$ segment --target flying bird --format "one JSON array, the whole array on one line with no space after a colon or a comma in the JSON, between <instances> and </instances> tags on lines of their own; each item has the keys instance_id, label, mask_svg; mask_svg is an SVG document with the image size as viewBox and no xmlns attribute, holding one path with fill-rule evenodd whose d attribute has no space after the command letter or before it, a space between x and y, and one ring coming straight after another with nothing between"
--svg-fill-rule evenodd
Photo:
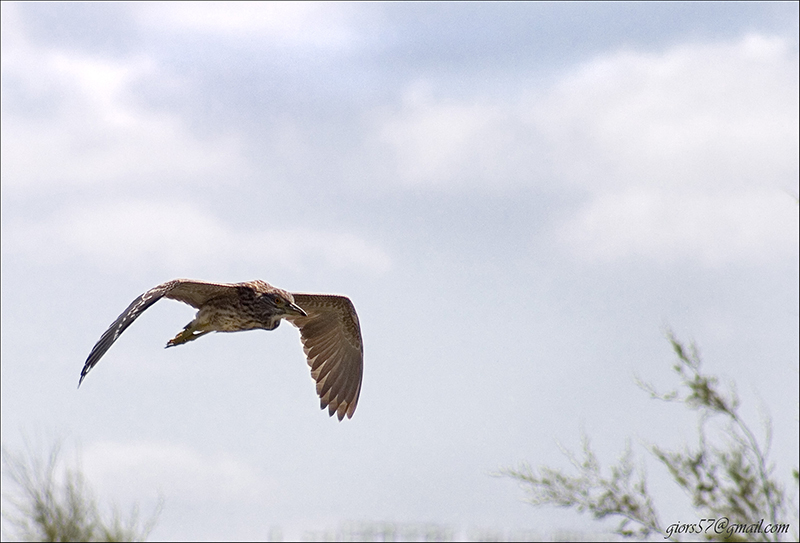
<instances>
[{"instance_id":1,"label":"flying bird","mask_svg":"<svg viewBox=\"0 0 800 543\"><path fill-rule=\"evenodd\" d=\"M210 332L233 332L257 329L274 330L284 318L299 329L302 344L323 410L327 407L331 417L335 412L340 421L346 416L351 419L356 408L360 393L363 369L363 347L359 321L354 307L349 298L336 295L289 293L260 280L229 284L181 279L175 279L152 288L134 300L101 337L90 353L82 370L78 386L127 327L148 308L163 297L179 301L198 309L196 316L184 329L168 342L166 347L177 346L196 339Z\"/></svg>"}]
</instances>

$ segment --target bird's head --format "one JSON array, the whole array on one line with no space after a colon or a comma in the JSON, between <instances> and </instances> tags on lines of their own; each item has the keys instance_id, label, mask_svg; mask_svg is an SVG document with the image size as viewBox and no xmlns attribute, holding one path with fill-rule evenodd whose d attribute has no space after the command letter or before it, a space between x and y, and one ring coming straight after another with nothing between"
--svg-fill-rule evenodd
<instances>
[{"instance_id":1,"label":"bird's head","mask_svg":"<svg viewBox=\"0 0 800 543\"><path fill-rule=\"evenodd\" d=\"M265 304L277 314L283 316L308 316L304 310L294 303L294 299L291 293L275 289L275 291L261 294L260 299L261 303Z\"/></svg>"}]
</instances>

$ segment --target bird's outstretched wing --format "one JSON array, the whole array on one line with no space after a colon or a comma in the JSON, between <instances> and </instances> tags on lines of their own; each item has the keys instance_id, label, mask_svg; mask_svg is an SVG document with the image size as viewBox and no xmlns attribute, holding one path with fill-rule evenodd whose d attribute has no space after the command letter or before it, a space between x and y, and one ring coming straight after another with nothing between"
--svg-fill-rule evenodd
<instances>
[{"instance_id":1,"label":"bird's outstretched wing","mask_svg":"<svg viewBox=\"0 0 800 543\"><path fill-rule=\"evenodd\" d=\"M294 302L306 312L307 316L288 316L284 318L300 329L302 343L321 402L322 410L327 407L330 415L336 413L340 421L346 415L351 418L356 408L360 393L363 370L363 347L359 321L354 307L349 298L343 296L293 293Z\"/></svg>"},{"instance_id":2,"label":"bird's outstretched wing","mask_svg":"<svg viewBox=\"0 0 800 543\"><path fill-rule=\"evenodd\" d=\"M93 368L126 328L140 315L148 308L163 297L174 299L198 308L210 299L234 294L237 285L205 282L183 279L175 279L152 288L134 300L106 331L95 345L89 355L83 368L79 382L79 386L89 371Z\"/></svg>"}]
</instances>

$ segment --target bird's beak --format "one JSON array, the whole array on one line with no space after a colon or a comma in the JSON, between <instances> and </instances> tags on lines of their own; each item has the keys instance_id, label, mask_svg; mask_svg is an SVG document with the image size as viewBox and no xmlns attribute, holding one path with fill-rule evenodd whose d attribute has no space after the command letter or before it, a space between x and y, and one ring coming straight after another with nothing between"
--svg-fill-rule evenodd
<instances>
[{"instance_id":1,"label":"bird's beak","mask_svg":"<svg viewBox=\"0 0 800 543\"><path fill-rule=\"evenodd\" d=\"M306 312L300 307L293 303L289 303L286 309L286 312L291 315L304 316L302 317L308 316Z\"/></svg>"}]
</instances>

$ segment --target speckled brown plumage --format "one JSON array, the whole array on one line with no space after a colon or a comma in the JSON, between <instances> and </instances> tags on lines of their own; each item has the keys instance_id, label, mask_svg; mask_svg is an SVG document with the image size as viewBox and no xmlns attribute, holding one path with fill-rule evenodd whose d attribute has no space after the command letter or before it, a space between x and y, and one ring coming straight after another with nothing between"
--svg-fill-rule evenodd
<instances>
[{"instance_id":1,"label":"speckled brown plumage","mask_svg":"<svg viewBox=\"0 0 800 543\"><path fill-rule=\"evenodd\" d=\"M198 309L195 319L185 326L183 330L167 343L167 347L180 345L213 331L230 332L258 329L273 330L285 319L299 328L304 351L324 410L327 406L330 415L336 414L339 420L352 417L359 399L363 370L363 346L358 318L353 304L348 297L333 295L289 293L260 280L231 284L177 279L154 287L134 300L101 337L90 353L82 370L78 386L125 329L144 311L163 297L183 302Z\"/></svg>"}]
</instances>

